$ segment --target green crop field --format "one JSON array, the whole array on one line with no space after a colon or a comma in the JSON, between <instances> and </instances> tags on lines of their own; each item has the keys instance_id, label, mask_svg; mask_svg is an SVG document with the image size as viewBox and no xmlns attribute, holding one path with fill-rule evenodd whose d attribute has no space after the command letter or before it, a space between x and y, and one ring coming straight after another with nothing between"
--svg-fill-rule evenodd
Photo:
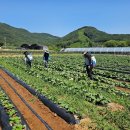
<instances>
[{"instance_id":1,"label":"green crop field","mask_svg":"<svg viewBox=\"0 0 130 130\"><path fill-rule=\"evenodd\" d=\"M94 80L90 80L87 76L85 72L83 67L84 61L82 54L52 54L50 58L48 68L44 68L42 56L34 56L32 67L30 70L24 63L24 56L18 57L19 56L13 57L5 57L4 55L0 57L0 65L5 68L24 81L29 85L40 93L44 95L58 105L74 115L77 119L81 120L86 118L90 118L91 122L88 127L89 129L106 130L130 130L130 56L123 55L110 55L106 54L106 55L101 54L95 55L97 62L97 66L93 70Z\"/></svg>"}]
</instances>

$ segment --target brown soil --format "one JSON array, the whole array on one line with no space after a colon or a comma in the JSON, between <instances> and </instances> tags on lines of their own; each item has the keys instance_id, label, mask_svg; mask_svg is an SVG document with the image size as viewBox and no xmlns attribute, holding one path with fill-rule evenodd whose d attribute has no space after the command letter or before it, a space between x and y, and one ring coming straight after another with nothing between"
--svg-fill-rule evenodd
<instances>
[{"instance_id":1,"label":"brown soil","mask_svg":"<svg viewBox=\"0 0 130 130\"><path fill-rule=\"evenodd\" d=\"M124 107L123 106L116 103L108 103L107 105L108 109L110 109L112 111L120 111L124 110Z\"/></svg>"},{"instance_id":2,"label":"brown soil","mask_svg":"<svg viewBox=\"0 0 130 130\"><path fill-rule=\"evenodd\" d=\"M0 130L2 130L1 123L0 121Z\"/></svg>"},{"instance_id":3,"label":"brown soil","mask_svg":"<svg viewBox=\"0 0 130 130\"><path fill-rule=\"evenodd\" d=\"M130 89L121 87L119 86L116 87L117 90L121 90L121 91L130 93Z\"/></svg>"},{"instance_id":4,"label":"brown soil","mask_svg":"<svg viewBox=\"0 0 130 130\"><path fill-rule=\"evenodd\" d=\"M130 84L130 82L122 80L114 79L113 80L120 82L124 82Z\"/></svg>"},{"instance_id":5,"label":"brown soil","mask_svg":"<svg viewBox=\"0 0 130 130\"><path fill-rule=\"evenodd\" d=\"M90 118L88 117L86 118L85 118L79 121L81 122L77 125L75 125L76 130L89 130L94 129L96 125L93 123L92 122ZM90 127L91 125L91 129Z\"/></svg>"},{"instance_id":6,"label":"brown soil","mask_svg":"<svg viewBox=\"0 0 130 130\"><path fill-rule=\"evenodd\" d=\"M3 71L0 68L0 75L6 79L16 90L24 99L40 116L51 126L53 130L72 130L76 129L76 127L67 123L61 118L54 113L39 100L28 91L22 86L19 84ZM0 79L0 85L4 90L13 102L17 107L18 109L22 114L24 118L27 122L31 130L46 130L46 127L44 125L31 111L22 101L14 92L5 81L1 77Z\"/></svg>"}]
</instances>

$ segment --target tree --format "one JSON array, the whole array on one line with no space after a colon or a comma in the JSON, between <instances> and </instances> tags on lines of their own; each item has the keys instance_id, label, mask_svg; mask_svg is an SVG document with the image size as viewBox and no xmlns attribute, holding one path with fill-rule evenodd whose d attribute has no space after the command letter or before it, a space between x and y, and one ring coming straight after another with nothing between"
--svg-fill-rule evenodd
<instances>
[{"instance_id":1,"label":"tree","mask_svg":"<svg viewBox=\"0 0 130 130\"><path fill-rule=\"evenodd\" d=\"M30 46L27 44L23 44L22 43L21 48L29 49Z\"/></svg>"},{"instance_id":2,"label":"tree","mask_svg":"<svg viewBox=\"0 0 130 130\"><path fill-rule=\"evenodd\" d=\"M130 47L130 41L126 41L128 47L129 45Z\"/></svg>"},{"instance_id":3,"label":"tree","mask_svg":"<svg viewBox=\"0 0 130 130\"><path fill-rule=\"evenodd\" d=\"M118 45L116 46L119 47L124 47L128 46L126 41L119 41Z\"/></svg>"},{"instance_id":4,"label":"tree","mask_svg":"<svg viewBox=\"0 0 130 130\"><path fill-rule=\"evenodd\" d=\"M2 42L0 42L0 47L4 45L4 43Z\"/></svg>"},{"instance_id":5,"label":"tree","mask_svg":"<svg viewBox=\"0 0 130 130\"><path fill-rule=\"evenodd\" d=\"M106 47L116 47L118 43L117 41L113 40L108 40L110 41L106 41L105 44Z\"/></svg>"}]
</instances>

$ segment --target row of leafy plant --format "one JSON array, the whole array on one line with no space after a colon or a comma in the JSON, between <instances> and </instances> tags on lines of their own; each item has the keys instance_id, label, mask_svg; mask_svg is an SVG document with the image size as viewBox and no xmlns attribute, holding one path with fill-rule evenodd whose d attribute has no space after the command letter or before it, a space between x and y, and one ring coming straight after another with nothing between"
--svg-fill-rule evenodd
<instances>
[{"instance_id":1,"label":"row of leafy plant","mask_svg":"<svg viewBox=\"0 0 130 130\"><path fill-rule=\"evenodd\" d=\"M0 106L2 106L9 117L9 123L12 128L12 130L24 130L25 129L25 125L23 125L21 118L18 113L16 109L15 110L15 106L11 103L9 98L4 92L1 88L1 85L0 88Z\"/></svg>"},{"instance_id":2,"label":"row of leafy plant","mask_svg":"<svg viewBox=\"0 0 130 130\"><path fill-rule=\"evenodd\" d=\"M34 57L33 65L31 69L26 68L22 59L24 57L20 58L7 58L3 57L0 61L2 65L8 69L16 75L25 81L32 87L36 89L39 92L45 95L50 99L57 103L62 107L66 108L66 109L74 114L76 114L80 117L83 118L87 116L91 117L93 121L97 123L97 128L100 129L120 129L120 127L125 128L123 129L130 128L128 121L129 123L129 118L123 119L123 123L121 120L121 115L125 117L130 114L129 113L130 109L129 94L121 92L121 95L114 87L116 82L110 78L108 78L109 80L108 82L106 77L96 74L94 75L95 81L90 81L87 77L85 73L83 73L83 58L79 55L54 55L49 62L49 68L44 68L42 60L42 57ZM108 111L106 106L101 110L97 107L97 103L99 106L98 100L102 101L103 98L103 101L108 101L105 104L109 102L116 102L124 106L125 108L125 112L120 112L120 114ZM102 115L101 111L105 111ZM117 116L117 122L115 117L115 116ZM95 73L95 68L94 71Z\"/></svg>"},{"instance_id":3,"label":"row of leafy plant","mask_svg":"<svg viewBox=\"0 0 130 130\"><path fill-rule=\"evenodd\" d=\"M104 55L96 55L97 61L98 62L97 66L100 67L106 68L110 68L114 70L117 69L115 70L130 71L130 56L128 55L122 55L124 56L118 55L106 55L108 56Z\"/></svg>"}]
</instances>

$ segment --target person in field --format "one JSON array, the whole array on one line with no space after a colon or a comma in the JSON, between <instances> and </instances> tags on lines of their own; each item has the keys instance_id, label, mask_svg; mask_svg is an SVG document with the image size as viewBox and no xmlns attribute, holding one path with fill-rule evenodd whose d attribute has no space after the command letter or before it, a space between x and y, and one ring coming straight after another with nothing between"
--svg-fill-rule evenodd
<instances>
[{"instance_id":1,"label":"person in field","mask_svg":"<svg viewBox=\"0 0 130 130\"><path fill-rule=\"evenodd\" d=\"M93 69L96 65L96 58L95 57L90 54L92 53L86 52L83 53L84 59L85 61L84 66L86 69L87 74L90 79L93 80L93 74L92 76L93 72L92 71Z\"/></svg>"},{"instance_id":2,"label":"person in field","mask_svg":"<svg viewBox=\"0 0 130 130\"><path fill-rule=\"evenodd\" d=\"M47 50L46 49L43 55L43 59L44 65L47 69L48 66L49 56L49 51Z\"/></svg>"},{"instance_id":3,"label":"person in field","mask_svg":"<svg viewBox=\"0 0 130 130\"><path fill-rule=\"evenodd\" d=\"M25 51L24 53L25 57L24 61L25 59L25 64L28 66L26 67L30 67L31 69L33 57L31 52L30 54L28 51Z\"/></svg>"}]
</instances>

